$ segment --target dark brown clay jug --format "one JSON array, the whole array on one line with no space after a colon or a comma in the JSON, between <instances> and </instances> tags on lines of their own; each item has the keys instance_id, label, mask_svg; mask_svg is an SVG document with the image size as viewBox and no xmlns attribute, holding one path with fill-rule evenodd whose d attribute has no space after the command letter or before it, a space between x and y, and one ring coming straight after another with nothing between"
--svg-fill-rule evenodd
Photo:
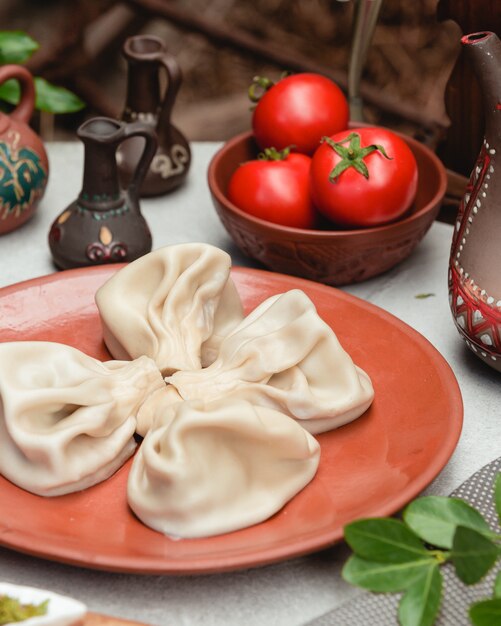
<instances>
[{"instance_id":1,"label":"dark brown clay jug","mask_svg":"<svg viewBox=\"0 0 501 626\"><path fill-rule=\"evenodd\" d=\"M480 32L464 36L461 41L473 64L480 83L484 101L486 126L484 140L460 207L452 243L449 274L449 290L451 309L458 330L468 346L475 354L497 370L501 372L501 278L500 263L501 229L501 42L494 32Z\"/></svg>"},{"instance_id":2,"label":"dark brown clay jug","mask_svg":"<svg viewBox=\"0 0 501 626\"><path fill-rule=\"evenodd\" d=\"M161 39L147 34L128 38L122 50L128 64L128 80L126 105L122 115L122 120L128 122L141 121L156 129L158 140L158 148L149 168L140 190L141 196L153 196L165 194L177 187L185 180L191 161L191 154L188 142L182 134L171 122L171 114L181 82L181 71L175 58L167 50ZM132 139L121 146L118 153L118 158L121 175L125 185L129 179L141 152L141 139ZM167 73L167 84L164 95L161 96L160 78L162 69Z\"/></svg>"},{"instance_id":3,"label":"dark brown clay jug","mask_svg":"<svg viewBox=\"0 0 501 626\"><path fill-rule=\"evenodd\" d=\"M97 117L86 122L78 129L77 134L84 144L84 168L82 189L77 199L64 210L53 223L49 233L49 244L55 264L62 269L101 264L131 261L149 252L152 246L151 234L147 224L140 211L138 190L156 150L157 143L154 129L142 123L128 124L104 117ZM131 137L141 137L146 142L137 167L126 190L120 186L116 157L116 150L121 143Z\"/></svg>"},{"instance_id":4,"label":"dark brown clay jug","mask_svg":"<svg viewBox=\"0 0 501 626\"><path fill-rule=\"evenodd\" d=\"M42 141L28 125L35 103L35 92L33 79L29 71L19 65L6 65L0 68L0 84L10 79L17 79L21 87L21 98L18 106L8 115L0 112L0 234L11 231L25 223L34 213L45 190L48 177L48 161L46 152Z\"/></svg>"}]
</instances>

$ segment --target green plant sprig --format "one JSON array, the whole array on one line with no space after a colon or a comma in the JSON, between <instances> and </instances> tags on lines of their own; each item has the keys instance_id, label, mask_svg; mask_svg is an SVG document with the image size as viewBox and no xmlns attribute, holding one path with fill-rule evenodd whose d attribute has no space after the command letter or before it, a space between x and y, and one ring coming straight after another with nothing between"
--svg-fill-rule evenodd
<instances>
[{"instance_id":1,"label":"green plant sprig","mask_svg":"<svg viewBox=\"0 0 501 626\"><path fill-rule=\"evenodd\" d=\"M432 496L425 496L412 501L403 511L402 520L391 518L377 518L357 520L345 527L345 539L354 552L345 565L342 574L347 582L373 592L391 593L404 592L399 605L398 617L401 626L431 626L435 622L441 605L443 581L441 566L446 563L452 563L458 578L467 585L478 583L491 569L501 555L501 535L493 532L479 511L459 498ZM473 604L469 610L470 621L476 626L501 626L501 572L496 579L492 598ZM501 520L501 473L496 477L494 495L497 514Z\"/></svg>"},{"instance_id":2,"label":"green plant sprig","mask_svg":"<svg viewBox=\"0 0 501 626\"><path fill-rule=\"evenodd\" d=\"M34 77L36 98L35 109L55 114L75 112L80 110L86 105L77 95L62 87L56 86L40 77ZM9 64L21 64L26 62L39 47L39 44L26 33L21 31L0 31L0 65ZM20 88L18 82L13 78L0 85L0 100L12 105L18 105L20 98Z\"/></svg>"}]
</instances>

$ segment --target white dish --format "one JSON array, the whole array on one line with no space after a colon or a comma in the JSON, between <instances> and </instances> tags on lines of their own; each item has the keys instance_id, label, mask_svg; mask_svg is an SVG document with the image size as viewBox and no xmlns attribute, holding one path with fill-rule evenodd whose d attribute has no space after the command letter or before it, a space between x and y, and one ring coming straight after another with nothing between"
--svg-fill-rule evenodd
<instances>
[{"instance_id":1,"label":"white dish","mask_svg":"<svg viewBox=\"0 0 501 626\"><path fill-rule=\"evenodd\" d=\"M22 626L75 626L81 622L87 611L86 605L72 598L42 589L8 583L4 582L0 582L0 596L5 595L16 598L23 604L39 604L49 599L47 614L30 618L21 622L16 622Z\"/></svg>"}]
</instances>

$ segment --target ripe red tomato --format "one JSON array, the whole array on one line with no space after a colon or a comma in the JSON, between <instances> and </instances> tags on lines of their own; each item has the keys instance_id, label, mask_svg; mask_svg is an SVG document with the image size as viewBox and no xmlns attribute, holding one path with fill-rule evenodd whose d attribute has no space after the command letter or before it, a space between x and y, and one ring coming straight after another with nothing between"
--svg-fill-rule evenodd
<instances>
[{"instance_id":1,"label":"ripe red tomato","mask_svg":"<svg viewBox=\"0 0 501 626\"><path fill-rule=\"evenodd\" d=\"M347 128L349 113L348 103L341 89L327 77L313 73L303 73L285 77L269 88L261 97L253 113L252 126L258 144L262 149L272 146L280 150L288 146L294 146L295 151L311 155L317 147L322 136L330 135Z\"/></svg>"},{"instance_id":2,"label":"ripe red tomato","mask_svg":"<svg viewBox=\"0 0 501 626\"><path fill-rule=\"evenodd\" d=\"M305 155L291 153L272 160L257 160L249 161L240 165L231 177L228 188L228 197L230 201L243 211L261 219L282 225L299 228L312 228L314 224L315 214L309 191L309 176L311 159Z\"/></svg>"},{"instance_id":3,"label":"ripe red tomato","mask_svg":"<svg viewBox=\"0 0 501 626\"><path fill-rule=\"evenodd\" d=\"M338 224L351 227L364 227L380 225L394 220L400 216L410 207L416 194L418 174L415 157L405 141L389 130L378 127L365 127L342 132L324 140L313 156L311 168L311 194L316 208L325 216Z\"/></svg>"}]
</instances>

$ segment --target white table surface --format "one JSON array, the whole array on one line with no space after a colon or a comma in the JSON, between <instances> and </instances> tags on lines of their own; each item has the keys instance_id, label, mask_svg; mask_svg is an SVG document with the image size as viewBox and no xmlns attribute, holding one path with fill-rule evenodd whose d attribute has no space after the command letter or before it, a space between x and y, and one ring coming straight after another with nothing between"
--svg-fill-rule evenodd
<instances>
[{"instance_id":1,"label":"white table surface","mask_svg":"<svg viewBox=\"0 0 501 626\"><path fill-rule=\"evenodd\" d=\"M93 571L47 561L0 548L0 580L41 587L72 596L86 603L90 610L133 619L157 626L205 625L292 626L304 624L360 592L341 581L340 570L349 552L343 544L315 554L252 570L206 576L144 576ZM465 411L463 431L457 448L449 463L426 492L446 495L482 466L501 454L501 375L490 369L467 351L452 322L447 299L447 267L452 227L436 222L411 257L383 276L344 289L389 311L422 333L442 354L452 367L462 390ZM55 271L46 241L51 222L79 193L82 173L82 147L76 143L55 143L48 146L51 172L48 188L35 217L21 229L0 237L0 287ZM255 265L238 251L220 223L212 205L206 181L206 172L209 161L219 143L198 143L193 145L194 156L188 181L182 188L165 197L141 202L143 212L151 227L155 248L172 243L203 241L219 246L231 254L235 265ZM434 297L415 299L418 293L435 293Z\"/></svg>"}]
</instances>

